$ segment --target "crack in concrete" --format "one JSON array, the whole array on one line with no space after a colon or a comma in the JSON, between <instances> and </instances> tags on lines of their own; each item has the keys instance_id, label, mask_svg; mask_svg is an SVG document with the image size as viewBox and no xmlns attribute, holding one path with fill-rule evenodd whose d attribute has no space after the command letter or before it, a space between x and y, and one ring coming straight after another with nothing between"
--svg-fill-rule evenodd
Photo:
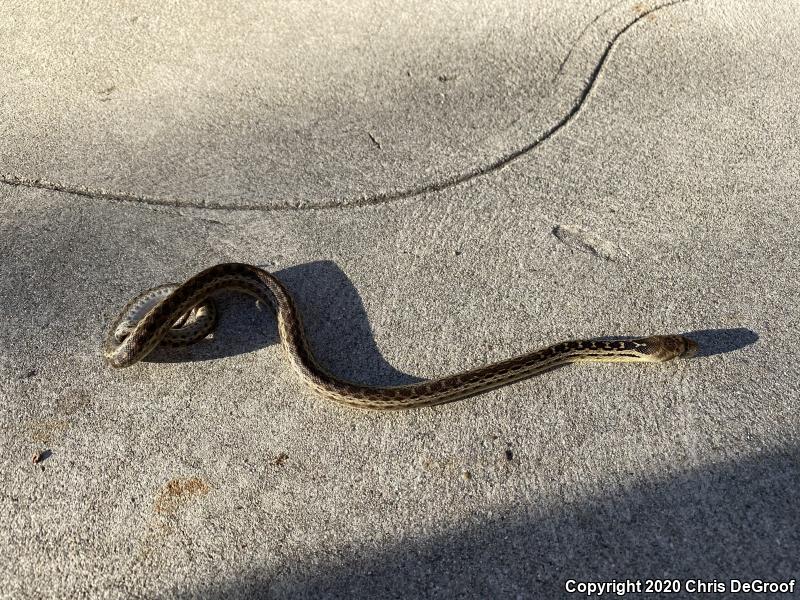
<instances>
[{"instance_id":1,"label":"crack in concrete","mask_svg":"<svg viewBox=\"0 0 800 600\"><path fill-rule=\"evenodd\" d=\"M555 82L558 77L562 74L563 70L576 47L591 26L606 14L624 3L624 1L610 6L596 16L588 23L584 27L577 37L574 40L564 58L560 64L558 70L550 82Z\"/></svg>"},{"instance_id":2,"label":"crack in concrete","mask_svg":"<svg viewBox=\"0 0 800 600\"><path fill-rule=\"evenodd\" d=\"M499 170L520 157L528 153L553 136L579 114L595 85L611 51L622 36L636 24L656 11L690 1L686 0L674 0L641 12L615 34L607 44L576 101L568 112L557 122L531 142L489 163L440 180L396 191L380 193L351 200L327 200L315 202L301 202L279 206L267 206L253 204L224 205L201 199L194 201L177 198L161 198L144 194L134 194L54 182L41 178L34 179L10 174L0 174L0 183L59 192L97 199L167 207L207 209L229 211L252 211L267 212L291 210L332 209L371 206L438 192Z\"/></svg>"}]
</instances>

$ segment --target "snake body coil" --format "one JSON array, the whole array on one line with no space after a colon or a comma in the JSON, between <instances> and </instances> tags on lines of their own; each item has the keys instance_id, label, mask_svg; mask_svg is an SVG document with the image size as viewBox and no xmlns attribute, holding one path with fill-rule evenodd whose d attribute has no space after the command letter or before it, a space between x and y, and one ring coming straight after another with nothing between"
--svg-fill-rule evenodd
<instances>
[{"instance_id":1,"label":"snake body coil","mask_svg":"<svg viewBox=\"0 0 800 600\"><path fill-rule=\"evenodd\" d=\"M355 407L386 410L408 409L454 401L506 385L563 365L576 362L663 362L678 357L689 357L697 351L696 342L679 335L652 336L638 339L575 340L559 343L528 354L453 375L418 383L392 387L366 387L339 380L319 365L309 347L303 328L299 311L283 284L269 273L257 267L240 263L226 263L209 268L180 285L171 284L148 290L131 301L112 324L104 342L103 352L108 363L115 368L127 367L144 358L160 344L190 344L204 338L214 328L216 317L211 295L222 290L240 291L262 300L274 309L283 346L294 369L313 390L326 398Z\"/></svg>"}]
</instances>

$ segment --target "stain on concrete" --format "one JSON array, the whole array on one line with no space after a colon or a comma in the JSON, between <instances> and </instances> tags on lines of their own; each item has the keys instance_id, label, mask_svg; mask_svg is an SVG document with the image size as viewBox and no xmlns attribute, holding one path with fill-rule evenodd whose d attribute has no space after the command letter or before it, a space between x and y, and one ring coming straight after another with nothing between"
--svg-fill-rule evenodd
<instances>
[{"instance_id":1,"label":"stain on concrete","mask_svg":"<svg viewBox=\"0 0 800 600\"><path fill-rule=\"evenodd\" d=\"M154 512L160 514L172 515L196 497L206 495L210 489L207 483L198 477L194 477L186 479L174 479L168 482L160 491L156 497L154 504Z\"/></svg>"}]
</instances>

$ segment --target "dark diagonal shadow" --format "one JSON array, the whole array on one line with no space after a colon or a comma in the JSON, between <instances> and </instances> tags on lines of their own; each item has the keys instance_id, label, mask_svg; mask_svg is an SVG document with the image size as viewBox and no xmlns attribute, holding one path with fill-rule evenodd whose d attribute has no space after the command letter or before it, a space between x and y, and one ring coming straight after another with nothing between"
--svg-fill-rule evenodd
<instances>
[{"instance_id":1,"label":"dark diagonal shadow","mask_svg":"<svg viewBox=\"0 0 800 600\"><path fill-rule=\"evenodd\" d=\"M323 365L342 378L368 385L390 386L417 382L422 380L399 371L385 361L376 345L360 296L350 280L332 261L317 261L280 270L274 273L288 288L301 311L306 332L315 354ZM216 297L220 315L217 330L211 337L191 346L181 347L160 347L145 359L151 362L187 362L211 360L257 351L280 343L274 315L271 309L242 294L224 293Z\"/></svg>"},{"instance_id":2,"label":"dark diagonal shadow","mask_svg":"<svg viewBox=\"0 0 800 600\"><path fill-rule=\"evenodd\" d=\"M789 582L797 578L800 567L800 452L795 448L688 470L671 476L627 485L593 498L547 511L520 497L518 502L490 518L474 515L469 525L455 524L451 530L433 536L394 542L381 546L346 546L337 556L298 562L296 555L272 572L259 572L255 567L241 578L216 585L200 585L182 598L346 598L354 600L384 598L535 598L588 597L584 594L566 594L565 585L568 580L599 582L655 579L677 579L682 587L680 593L650 594L629 592L624 598L750 597L795 597L791 594L733 594L730 579ZM706 593L692 593L687 584L699 590L697 581L704 582ZM348 525L359 528L359 516L352 514ZM391 515L393 506L375 507ZM624 597L608 591L602 598Z\"/></svg>"}]
</instances>

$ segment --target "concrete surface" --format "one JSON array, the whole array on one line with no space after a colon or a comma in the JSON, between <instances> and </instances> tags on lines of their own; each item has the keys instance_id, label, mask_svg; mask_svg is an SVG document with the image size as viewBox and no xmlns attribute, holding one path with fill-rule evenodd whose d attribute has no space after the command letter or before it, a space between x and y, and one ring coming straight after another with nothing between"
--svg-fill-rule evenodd
<instances>
[{"instance_id":1,"label":"concrete surface","mask_svg":"<svg viewBox=\"0 0 800 600\"><path fill-rule=\"evenodd\" d=\"M5 65L0 102L0 598L559 597L567 582L658 578L790 581L800 572L798 298L800 15L798 4L692 0L667 6L627 2L551 3L535 10L504 3L351 4L346 12L335 6L220 4L199 11L168 2L120 7L11 4L0 15L0 45ZM213 339L119 372L105 367L98 348L106 326L123 304L143 288L185 278L212 264L235 259L275 271L296 295L319 358L340 376L387 386L450 372L574 337L686 332L702 345L700 357L659 366L577 365L455 404L403 413L358 412L315 398L293 376L278 346L273 317L244 298L222 296L223 320Z\"/></svg>"}]
</instances>

